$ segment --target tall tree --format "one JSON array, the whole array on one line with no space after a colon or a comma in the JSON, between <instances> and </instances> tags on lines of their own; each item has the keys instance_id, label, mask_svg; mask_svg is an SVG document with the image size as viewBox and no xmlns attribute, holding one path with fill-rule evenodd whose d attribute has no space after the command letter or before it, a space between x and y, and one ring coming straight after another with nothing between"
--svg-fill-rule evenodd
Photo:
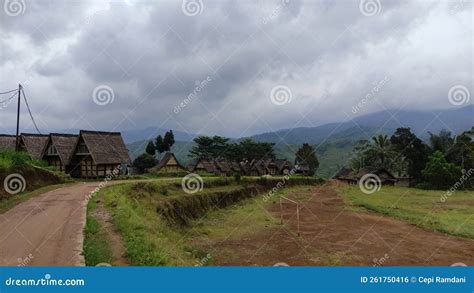
<instances>
[{"instance_id":1,"label":"tall tree","mask_svg":"<svg viewBox=\"0 0 474 293\"><path fill-rule=\"evenodd\" d=\"M209 159L215 159L224 158L226 150L229 145L228 143L229 139L224 137L218 136L208 137L210 136L200 136L193 139L196 144L190 151L189 156L198 159L198 158Z\"/></svg>"},{"instance_id":2,"label":"tall tree","mask_svg":"<svg viewBox=\"0 0 474 293\"><path fill-rule=\"evenodd\" d=\"M163 139L164 138L160 135L158 135L156 139L155 144L156 149L159 154L160 154L167 150L166 149Z\"/></svg>"},{"instance_id":3,"label":"tall tree","mask_svg":"<svg viewBox=\"0 0 474 293\"><path fill-rule=\"evenodd\" d=\"M152 156L154 156L156 153L156 148L153 142L151 141L149 141L146 147L146 153Z\"/></svg>"},{"instance_id":4,"label":"tall tree","mask_svg":"<svg viewBox=\"0 0 474 293\"><path fill-rule=\"evenodd\" d=\"M407 170L408 175L416 181L420 180L422 176L421 172L425 167L426 163L428 159L429 150L428 146L423 143L415 134L411 132L410 128L398 128L395 132L390 139L395 151L399 153L399 157L395 160L398 165L399 159L402 155L406 160L407 166Z\"/></svg>"},{"instance_id":5,"label":"tall tree","mask_svg":"<svg viewBox=\"0 0 474 293\"><path fill-rule=\"evenodd\" d=\"M298 149L295 155L296 155L295 162L296 165L307 165L309 168L311 177L315 172L319 166L319 161L316 155L315 148L309 144L305 143L302 147Z\"/></svg>"},{"instance_id":6,"label":"tall tree","mask_svg":"<svg viewBox=\"0 0 474 293\"><path fill-rule=\"evenodd\" d=\"M396 154L387 135L379 135L372 138L372 142L369 146L368 150L369 154L375 157L380 163L380 167L384 168L388 168L394 162L389 161L396 156Z\"/></svg>"},{"instance_id":7,"label":"tall tree","mask_svg":"<svg viewBox=\"0 0 474 293\"><path fill-rule=\"evenodd\" d=\"M169 131L165 133L163 141L164 146L164 150L166 151L170 151L171 148L175 142L174 135L172 131L173 130L169 130Z\"/></svg>"},{"instance_id":8,"label":"tall tree","mask_svg":"<svg viewBox=\"0 0 474 293\"><path fill-rule=\"evenodd\" d=\"M453 137L451 132L443 129L438 133L440 134L434 134L430 132L428 132L430 136L429 140L430 140L431 147L433 151L433 152L438 151L442 153L447 157L448 157L451 151L451 149L454 143L454 137Z\"/></svg>"}]
</instances>

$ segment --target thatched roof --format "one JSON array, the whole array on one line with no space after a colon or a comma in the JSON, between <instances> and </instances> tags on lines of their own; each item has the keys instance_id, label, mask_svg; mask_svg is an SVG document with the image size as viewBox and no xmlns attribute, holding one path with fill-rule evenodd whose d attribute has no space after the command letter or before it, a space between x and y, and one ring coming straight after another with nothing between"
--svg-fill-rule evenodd
<instances>
[{"instance_id":1,"label":"thatched roof","mask_svg":"<svg viewBox=\"0 0 474 293\"><path fill-rule=\"evenodd\" d=\"M17 136L13 135L0 134L0 150L15 150L16 144L16 137Z\"/></svg>"},{"instance_id":2,"label":"thatched roof","mask_svg":"<svg viewBox=\"0 0 474 293\"><path fill-rule=\"evenodd\" d=\"M167 166L170 159L174 158L174 159L176 162L178 167L184 169L182 170L186 170L186 168L179 163L179 162L173 153L169 152L167 152L160 161L157 165L152 168L149 169L149 171L156 172L163 168L163 167Z\"/></svg>"},{"instance_id":3,"label":"thatched roof","mask_svg":"<svg viewBox=\"0 0 474 293\"><path fill-rule=\"evenodd\" d=\"M343 166L333 177L333 178L338 179L353 179L353 172L350 168L344 167Z\"/></svg>"},{"instance_id":4,"label":"thatched roof","mask_svg":"<svg viewBox=\"0 0 474 293\"><path fill-rule=\"evenodd\" d=\"M51 143L55 146L58 153L61 161L63 165L69 165L73 155L75 147L79 137L78 135L68 134L51 133L49 137Z\"/></svg>"},{"instance_id":5,"label":"thatched roof","mask_svg":"<svg viewBox=\"0 0 474 293\"><path fill-rule=\"evenodd\" d=\"M288 169L292 169L294 168L292 163L287 160L283 159L276 159L275 162L280 173L281 172L282 172L285 167L290 168Z\"/></svg>"},{"instance_id":6,"label":"thatched roof","mask_svg":"<svg viewBox=\"0 0 474 293\"><path fill-rule=\"evenodd\" d=\"M215 161L216 168L222 172L226 173L231 172L231 166L228 162L224 161Z\"/></svg>"},{"instance_id":7,"label":"thatched roof","mask_svg":"<svg viewBox=\"0 0 474 293\"><path fill-rule=\"evenodd\" d=\"M199 159L194 166L193 170L196 170L199 164L200 165L208 172L213 173L217 170L216 169L214 162L211 160L203 159Z\"/></svg>"},{"instance_id":8,"label":"thatched roof","mask_svg":"<svg viewBox=\"0 0 474 293\"><path fill-rule=\"evenodd\" d=\"M80 136L84 141L87 147L92 158L97 165L104 164L122 164L120 163L130 164L131 162L127 149L120 133L118 132L106 132L94 131L80 130Z\"/></svg>"},{"instance_id":9,"label":"thatched roof","mask_svg":"<svg viewBox=\"0 0 474 293\"><path fill-rule=\"evenodd\" d=\"M48 141L49 135L35 134L22 133L21 136L22 143L26 151L33 160L40 160L42 157L43 152L46 146Z\"/></svg>"}]
</instances>

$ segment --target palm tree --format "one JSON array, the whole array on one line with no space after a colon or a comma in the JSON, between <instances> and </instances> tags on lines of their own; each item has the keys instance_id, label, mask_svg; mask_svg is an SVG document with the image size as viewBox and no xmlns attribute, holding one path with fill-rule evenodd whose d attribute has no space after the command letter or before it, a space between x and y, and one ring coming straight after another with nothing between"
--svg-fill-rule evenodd
<instances>
[{"instance_id":1,"label":"palm tree","mask_svg":"<svg viewBox=\"0 0 474 293\"><path fill-rule=\"evenodd\" d=\"M387 135L380 135L372 137L372 141L369 145L367 150L367 154L371 157L375 159L380 163L380 167L387 168L390 164L388 161L394 158L397 154L394 149Z\"/></svg>"}]
</instances>

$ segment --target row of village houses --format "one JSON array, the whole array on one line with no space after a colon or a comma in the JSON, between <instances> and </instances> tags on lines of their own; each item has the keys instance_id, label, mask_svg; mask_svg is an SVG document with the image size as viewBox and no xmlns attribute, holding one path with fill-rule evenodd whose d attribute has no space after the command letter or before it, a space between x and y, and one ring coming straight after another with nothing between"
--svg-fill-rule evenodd
<instances>
[{"instance_id":1,"label":"row of village houses","mask_svg":"<svg viewBox=\"0 0 474 293\"><path fill-rule=\"evenodd\" d=\"M86 178L104 177L115 169L119 168L121 174L130 174L131 160L120 132L109 132L81 130L79 135L71 134L52 133L47 135L22 133L19 137L19 149L29 154L32 160L44 160L51 166L55 167L59 170L69 174L73 177ZM218 160L211 160L199 159L189 170L181 164L173 153L166 153L156 166L147 170L148 172L161 173L171 173L187 171L211 173L220 176L230 176L236 174L251 176L274 175L285 175L292 171L306 175L310 169L306 166L300 166L296 168L288 160L256 160L241 163ZM0 134L0 149L16 150L16 136Z\"/></svg>"},{"instance_id":2,"label":"row of village houses","mask_svg":"<svg viewBox=\"0 0 474 293\"><path fill-rule=\"evenodd\" d=\"M111 132L91 131L81 130L79 135L71 134L52 133L47 135L22 133L19 137L19 147L21 151L25 151L33 160L45 160L50 166L54 166L59 170L69 174L74 177L92 178L97 177L104 177L115 169L120 168L122 174L127 174L127 169L131 162L128 151L119 132ZM16 135L2 135L0 137L0 149L16 150Z\"/></svg>"}]
</instances>

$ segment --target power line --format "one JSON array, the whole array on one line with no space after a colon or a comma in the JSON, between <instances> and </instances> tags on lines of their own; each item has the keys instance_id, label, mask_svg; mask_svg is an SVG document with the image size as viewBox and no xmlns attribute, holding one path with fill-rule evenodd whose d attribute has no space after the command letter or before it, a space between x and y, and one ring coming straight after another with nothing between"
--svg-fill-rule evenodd
<instances>
[{"instance_id":1,"label":"power line","mask_svg":"<svg viewBox=\"0 0 474 293\"><path fill-rule=\"evenodd\" d=\"M16 90L17 91L16 89L15 92L12 96L11 96L8 98L4 100L0 101L0 104L5 104L3 103L9 102L13 99L14 99L17 94Z\"/></svg>"},{"instance_id":2,"label":"power line","mask_svg":"<svg viewBox=\"0 0 474 293\"><path fill-rule=\"evenodd\" d=\"M0 94L7 94L12 92L16 92L17 90L18 89L14 89L6 92L0 92Z\"/></svg>"},{"instance_id":3,"label":"power line","mask_svg":"<svg viewBox=\"0 0 474 293\"><path fill-rule=\"evenodd\" d=\"M24 90L25 89L21 88L21 92L23 93L23 97L25 101L28 111L35 128L36 128L36 130L40 135L41 133L37 126L33 116L30 109L26 96L24 92Z\"/></svg>"}]
</instances>

